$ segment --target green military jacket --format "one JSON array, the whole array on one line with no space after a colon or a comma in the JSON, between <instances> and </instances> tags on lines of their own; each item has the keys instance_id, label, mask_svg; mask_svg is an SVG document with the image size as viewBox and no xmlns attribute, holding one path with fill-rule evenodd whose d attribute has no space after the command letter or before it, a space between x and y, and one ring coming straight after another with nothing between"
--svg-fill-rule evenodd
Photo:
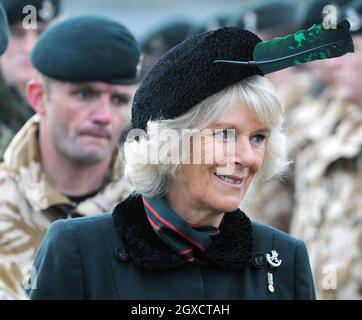
<instances>
[{"instance_id":1,"label":"green military jacket","mask_svg":"<svg viewBox=\"0 0 362 320\"><path fill-rule=\"evenodd\" d=\"M24 274L32 264L33 259L42 239L51 223L58 219L71 217L72 213L77 215L88 216L111 210L120 201L124 200L131 191L130 185L125 181L123 173L123 163L121 155L121 151L118 147L114 152L109 174L106 178L103 186L97 194L79 203L74 203L67 197L57 191L49 182L42 169L40 160L38 134L39 127L38 116L33 116L16 135L7 149L4 156L4 162L0 164L0 299L25 299L26 297L22 282Z\"/></svg>"},{"instance_id":2,"label":"green military jacket","mask_svg":"<svg viewBox=\"0 0 362 320\"><path fill-rule=\"evenodd\" d=\"M240 210L230 213L226 213L220 227L220 234L209 246L197 263L191 265L163 243L153 230L147 219L141 196L132 194L128 199L118 205L113 212L99 216L60 221L53 224L43 242L34 263L33 271L27 279L28 292L31 299L217 299L315 299L314 287L305 244L271 227L251 222ZM273 262L277 266L273 268L266 258L266 254L277 255Z\"/></svg>"}]
</instances>

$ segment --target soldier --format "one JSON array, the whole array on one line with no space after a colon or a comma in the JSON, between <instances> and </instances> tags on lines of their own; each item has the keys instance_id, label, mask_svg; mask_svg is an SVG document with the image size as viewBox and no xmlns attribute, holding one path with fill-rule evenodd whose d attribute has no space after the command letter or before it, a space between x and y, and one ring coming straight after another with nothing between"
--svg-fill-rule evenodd
<instances>
[{"instance_id":1,"label":"soldier","mask_svg":"<svg viewBox=\"0 0 362 320\"><path fill-rule=\"evenodd\" d=\"M343 9L351 23L351 29L354 33L353 39L355 46L355 53L341 59L340 63L332 60L329 65L335 79L334 84L334 98L324 103L315 104L315 114L320 117L309 127L309 141L297 158L296 165L296 204L291 229L292 234L305 240L309 250L312 268L314 273L317 294L320 299L362 299L362 196L362 95L359 83L362 70L362 2L358 0L350 3Z\"/></svg>"},{"instance_id":2,"label":"soldier","mask_svg":"<svg viewBox=\"0 0 362 320\"><path fill-rule=\"evenodd\" d=\"M35 72L30 60L30 53L36 41L43 30L58 16L60 9L60 0L1 0L6 11L10 27L10 31L9 46L7 51L0 60L0 160L2 160L4 151L14 135L31 116L33 113L31 108L27 103L25 91L27 81L32 78Z\"/></svg>"},{"instance_id":3,"label":"soldier","mask_svg":"<svg viewBox=\"0 0 362 320\"><path fill-rule=\"evenodd\" d=\"M0 4L0 56L3 54L7 47L8 43L8 24L6 14L4 10L1 1ZM10 296L10 293L6 291L7 289L0 286L0 300L3 300L6 296Z\"/></svg>"},{"instance_id":4,"label":"soldier","mask_svg":"<svg viewBox=\"0 0 362 320\"><path fill-rule=\"evenodd\" d=\"M141 43L143 54L143 60L141 72L141 80L145 76L162 55L180 43L185 40L188 33L192 26L191 22L185 19L181 19L163 24L150 32L142 41Z\"/></svg>"},{"instance_id":5,"label":"soldier","mask_svg":"<svg viewBox=\"0 0 362 320\"><path fill-rule=\"evenodd\" d=\"M135 38L124 26L110 19L93 16L82 16L66 20L51 27L41 35L32 53L32 61L38 73L35 79L29 82L26 95L37 114L30 119L17 134L5 152L4 161L0 167L0 285L12 292L12 298L25 298L21 284L24 268L31 263L40 242L50 223L61 218L92 215L112 209L114 205L125 198L131 190L123 177L123 164L120 150L117 143L122 129L127 125L136 76L139 64L140 50Z\"/></svg>"},{"instance_id":6,"label":"soldier","mask_svg":"<svg viewBox=\"0 0 362 320\"><path fill-rule=\"evenodd\" d=\"M187 34L187 38L198 34L204 32L218 29L222 27L231 26L228 23L230 16L228 13L218 13L218 14L207 17L204 21L200 22L200 21L193 23Z\"/></svg>"},{"instance_id":7,"label":"soldier","mask_svg":"<svg viewBox=\"0 0 362 320\"><path fill-rule=\"evenodd\" d=\"M297 14L296 6L285 2L286 1L271 1L255 4L243 6L240 12L231 15L226 23L228 25L239 26L256 33L263 39L268 40L278 37L284 36L285 34L294 32L298 30L297 18L296 20Z\"/></svg>"}]
</instances>

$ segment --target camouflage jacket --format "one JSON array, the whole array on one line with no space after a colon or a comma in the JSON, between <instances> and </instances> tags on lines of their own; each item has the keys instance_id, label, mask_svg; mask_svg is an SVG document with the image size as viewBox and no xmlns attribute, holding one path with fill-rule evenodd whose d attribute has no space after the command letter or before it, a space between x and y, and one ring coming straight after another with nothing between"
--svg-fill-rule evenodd
<instances>
[{"instance_id":1,"label":"camouflage jacket","mask_svg":"<svg viewBox=\"0 0 362 320\"><path fill-rule=\"evenodd\" d=\"M296 160L295 177L295 199L296 203L291 226L291 234L304 240L307 245L313 271L318 299L362 299L362 161L362 108L351 104L339 102L332 102L325 104L315 105L314 113L317 118L307 127L308 139L304 145L303 152L299 153Z\"/></svg>"},{"instance_id":2,"label":"camouflage jacket","mask_svg":"<svg viewBox=\"0 0 362 320\"><path fill-rule=\"evenodd\" d=\"M0 166L0 298L19 299L26 299L22 285L22 281L27 267L31 264L40 243L50 223L60 218L69 217L69 213L76 213L86 216L94 215L110 210L119 202L129 195L131 191L130 186L123 177L123 164L120 150L115 150L110 174L104 186L95 196L77 204L58 192L51 186L42 170L39 160L38 139L38 118L34 115L17 134L5 152L4 161Z\"/></svg>"},{"instance_id":3,"label":"camouflage jacket","mask_svg":"<svg viewBox=\"0 0 362 320\"><path fill-rule=\"evenodd\" d=\"M8 87L4 82L0 73L0 160L2 161L4 152L15 134L33 114L31 109L16 92Z\"/></svg>"}]
</instances>

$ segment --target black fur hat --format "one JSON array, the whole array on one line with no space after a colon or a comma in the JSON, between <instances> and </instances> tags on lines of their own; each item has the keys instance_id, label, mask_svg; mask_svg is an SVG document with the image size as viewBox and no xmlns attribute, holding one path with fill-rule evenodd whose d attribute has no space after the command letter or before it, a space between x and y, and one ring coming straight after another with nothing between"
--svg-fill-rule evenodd
<instances>
[{"instance_id":1,"label":"black fur hat","mask_svg":"<svg viewBox=\"0 0 362 320\"><path fill-rule=\"evenodd\" d=\"M253 52L255 47L261 40L255 34L237 27L232 28L222 28L217 30L199 34L186 40L163 56L144 79L135 96L132 111L132 127L145 129L148 121L152 119L164 119L173 118L187 111L192 107L213 94L244 78L257 74L263 74L258 68L240 65L213 63L217 59L253 61Z\"/></svg>"}]
</instances>

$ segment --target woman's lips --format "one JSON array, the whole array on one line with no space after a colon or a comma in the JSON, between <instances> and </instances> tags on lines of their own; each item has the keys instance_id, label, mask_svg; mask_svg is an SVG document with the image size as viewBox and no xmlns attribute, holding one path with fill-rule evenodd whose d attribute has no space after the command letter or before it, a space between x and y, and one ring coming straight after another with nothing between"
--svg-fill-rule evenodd
<instances>
[{"instance_id":1,"label":"woman's lips","mask_svg":"<svg viewBox=\"0 0 362 320\"><path fill-rule=\"evenodd\" d=\"M218 182L222 183L225 187L228 187L240 190L243 188L244 177L235 176L231 175L232 176L224 175L217 175L215 172L214 175L218 181Z\"/></svg>"}]
</instances>

